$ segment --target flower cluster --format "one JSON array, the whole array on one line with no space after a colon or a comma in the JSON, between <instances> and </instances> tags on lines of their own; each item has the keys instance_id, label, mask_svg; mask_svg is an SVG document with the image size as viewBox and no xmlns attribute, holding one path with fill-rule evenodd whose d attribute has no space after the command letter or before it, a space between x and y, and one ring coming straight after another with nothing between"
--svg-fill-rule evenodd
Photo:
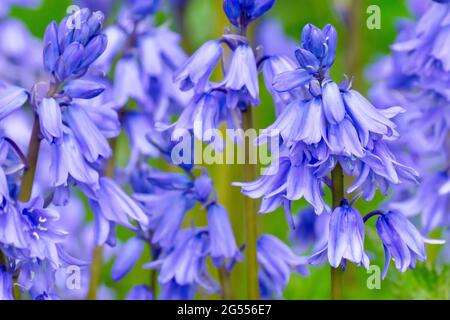
<instances>
[{"instance_id":1,"label":"flower cluster","mask_svg":"<svg viewBox=\"0 0 450 320\"><path fill-rule=\"evenodd\" d=\"M110 262L112 282L121 281L137 267L152 275L130 287L125 299L140 300L165 299L192 299L198 295L220 294L224 299L236 298L229 278L246 250L248 296L280 299L293 274L308 276L308 266L327 262L334 268L346 268L348 262L368 268L372 257L365 251L366 222L374 217L377 234L385 252L384 279L391 261L400 272L414 268L417 262L426 260L425 243L444 243L422 236L437 227L447 227L450 186L447 146L450 61L447 56L449 0L433 0L428 7L417 1L411 2L417 22L403 22L392 55L377 65L378 72L372 92L374 104L353 88L351 77L336 83L330 75L337 55L337 32L331 24L321 29L308 23L303 29L300 45L284 36L281 26L271 20L261 21L256 40L264 46L254 47L248 32L250 25L267 14L276 0L222 0L223 10L230 24L219 39L207 41L189 57L181 47L181 36L172 30L161 11L172 10L178 28L184 32L187 1L173 0L165 8L162 0L135 0L109 1L73 0L75 11L61 20L49 23L41 41L34 38L21 22L7 16L12 6L39 6L40 0L4 0L0 5L0 210L0 299L48 300L59 299L113 299L117 293L98 278L104 264ZM242 221L246 228L245 242L235 237L232 220L207 168L195 166L195 143L179 149L186 136L204 142L216 152L223 151L224 144L214 133L224 125L229 129L252 129L252 114L260 102L260 72L274 105L276 119L253 143L268 146L272 161L262 176L256 180L252 163L243 165L246 182L235 182L245 196ZM258 234L253 199L262 198L260 213L268 213L282 207L290 227L291 247L270 233ZM377 190L386 195L394 184L394 196L385 210L376 210L362 215L354 204L360 196L370 202ZM294 202L304 198L309 204L295 219L291 213ZM421 212L423 230L419 231L406 216ZM333 205L328 204L326 193L332 193ZM232 142L246 143L238 134ZM351 184L343 184L344 176L351 178ZM422 183L417 185L419 174L424 176ZM438 186L438 195L430 196Z\"/></svg>"},{"instance_id":2,"label":"flower cluster","mask_svg":"<svg viewBox=\"0 0 450 320\"><path fill-rule=\"evenodd\" d=\"M368 70L369 77L375 84L370 91L377 106L384 109L387 104L400 104L406 108L406 112L395 120L404 138L390 142L391 149L409 165L415 167L423 177L423 181L418 185L406 185L400 188L396 188L393 197L389 203L389 207L407 216L415 216L420 214L421 228L426 235L437 228L448 229L450 221L448 211L449 199L448 152L448 135L449 97L447 88L450 78L450 66L448 58L448 21L450 6L447 1L427 1L419 5L412 2L411 9L417 21L403 21L399 26L399 36L393 45L391 55L385 57Z\"/></svg>"},{"instance_id":3,"label":"flower cluster","mask_svg":"<svg viewBox=\"0 0 450 320\"><path fill-rule=\"evenodd\" d=\"M236 262L242 259L242 254L237 245L226 210L217 201L212 181L204 169L199 177L194 176L193 168L183 168L183 172L177 173L162 172L143 164L135 171L131 179L131 184L135 192L133 198L142 205L149 219L148 225L140 224L137 233L137 238L131 238L122 249L114 264L112 272L113 279L117 281L124 277L141 257L145 242L152 248L153 261L144 266L150 269L160 269L158 280L162 289L159 299L192 299L200 286L209 294L219 291L219 286L208 273L206 261L209 256L217 268L225 268L226 272L230 273ZM183 222L198 202L207 212L208 227L201 227L183 228Z\"/></svg>"},{"instance_id":4,"label":"flower cluster","mask_svg":"<svg viewBox=\"0 0 450 320\"><path fill-rule=\"evenodd\" d=\"M103 73L89 67L104 51L108 41L102 32L103 14L83 9L63 19L59 25L54 22L48 25L44 36L43 51L44 68L48 75L48 81L37 82L32 88L30 93L23 89L2 83L1 94L1 119L9 116L28 101L35 116L35 121L27 158L22 152L18 144L8 136L2 136L2 211L1 236L3 268L12 276L16 274L19 287L34 299L51 299L59 297L55 290L56 274L65 265L86 265L83 261L74 258L64 249L67 233L60 228L59 212L69 201L71 187L78 185L89 198L96 211L96 244L114 240L114 234L110 233L110 227L117 223L130 226L129 219L147 222L147 218L123 191L110 178L102 177L105 161L113 154L107 140L119 133L118 113L108 105L100 112L87 102L102 93L106 87ZM103 118L97 115L102 112L109 113L112 117L112 122L106 126Z\"/></svg>"},{"instance_id":5,"label":"flower cluster","mask_svg":"<svg viewBox=\"0 0 450 320\"><path fill-rule=\"evenodd\" d=\"M193 98L176 123L174 133L175 140L181 132L193 130L195 137L208 143L213 142L210 130L219 128L221 124L225 122L228 128L238 129L242 127L242 113L251 107L259 105L258 60L246 36L246 28L250 22L266 13L273 5L275 1L230 1L223 1L224 10L230 22L238 28L239 35L228 33L218 40L211 40L202 45L175 73L174 79L183 91L189 90L193 92ZM211 82L212 75L220 61L223 66L224 78L218 82ZM224 62L224 45L233 52L229 63ZM218 142L214 146L219 149L223 147Z\"/></svg>"},{"instance_id":6,"label":"flower cluster","mask_svg":"<svg viewBox=\"0 0 450 320\"><path fill-rule=\"evenodd\" d=\"M273 80L272 92L279 111L278 119L258 139L258 143L265 143L269 137L275 133L280 135L280 153L262 177L255 181L235 184L242 187L243 194L252 198L262 198L260 213L273 212L278 206L283 206L290 224L294 224L291 214L291 203L302 198L311 204L316 214L329 216L327 239L314 238L315 248L309 262L313 264L321 263L327 256L330 265L336 268L341 264L344 269L348 260L358 265L369 266L369 258L364 250L364 223L362 215L343 198L341 205L331 211L324 198L324 187L328 186L336 193L335 186L331 183L330 175L341 170L348 176L355 176L353 184L346 189L347 194L357 192L366 200L371 200L377 189L386 194L390 186L405 182L416 183L418 175L416 171L399 163L389 149L388 142L398 138L397 125L391 120L404 110L399 107L377 108L359 93L351 88L351 81L347 78L340 84L335 83L329 75L336 56L337 35L335 30L330 24L321 29L312 25L308 25L303 29L301 47L295 51L296 65L286 57L268 56L263 63L268 64L263 70L267 71L266 81ZM380 235L384 243L388 243L387 237L380 230ZM405 228L406 224L399 224L398 229ZM418 257L425 258L422 250ZM314 233L315 222L310 225Z\"/></svg>"}]
</instances>

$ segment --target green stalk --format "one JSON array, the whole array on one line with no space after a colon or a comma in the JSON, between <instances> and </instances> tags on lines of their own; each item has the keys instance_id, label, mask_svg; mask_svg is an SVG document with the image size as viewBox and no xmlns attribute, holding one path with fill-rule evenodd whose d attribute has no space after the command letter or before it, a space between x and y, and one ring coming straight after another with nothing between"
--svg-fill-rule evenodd
<instances>
[{"instance_id":1,"label":"green stalk","mask_svg":"<svg viewBox=\"0 0 450 320\"><path fill-rule=\"evenodd\" d=\"M223 267L222 267L218 269L219 274L219 278L222 291L222 299L225 300L232 300L233 298L229 272Z\"/></svg>"},{"instance_id":2,"label":"green stalk","mask_svg":"<svg viewBox=\"0 0 450 320\"><path fill-rule=\"evenodd\" d=\"M344 196L344 179L342 167L338 163L331 174L332 178L332 201L333 209L337 208L340 204ZM343 278L344 274L341 268L335 268L331 267L331 300L343 300Z\"/></svg>"},{"instance_id":3,"label":"green stalk","mask_svg":"<svg viewBox=\"0 0 450 320\"><path fill-rule=\"evenodd\" d=\"M18 199L21 202L27 202L30 200L35 176L38 157L40 144L40 137L39 139L40 128L39 119L35 115L33 127L28 149L27 160L28 167L26 169L22 177L20 189Z\"/></svg>"},{"instance_id":4,"label":"green stalk","mask_svg":"<svg viewBox=\"0 0 450 320\"><path fill-rule=\"evenodd\" d=\"M245 196L244 203L244 208L246 220L246 242L247 264L248 297L251 300L259 300L259 295L258 270L257 251L256 242L257 244L257 213L255 200ZM256 172L256 165L250 163L251 155L253 151L253 146L250 141L248 150L245 153L245 160L243 176L243 180L246 182L255 180L257 175ZM251 105L242 113L243 129L245 131L253 128L253 115Z\"/></svg>"},{"instance_id":5,"label":"green stalk","mask_svg":"<svg viewBox=\"0 0 450 320\"><path fill-rule=\"evenodd\" d=\"M97 296L97 291L99 283L100 285L103 253L103 246L97 246L94 250L92 257L92 261L90 271L90 280L88 293L87 298L89 300L96 300ZM104 176L110 177L114 177L116 159L115 158L118 137L110 140L110 144L112 151L112 155L108 162L104 172Z\"/></svg>"},{"instance_id":6,"label":"green stalk","mask_svg":"<svg viewBox=\"0 0 450 320\"><path fill-rule=\"evenodd\" d=\"M93 255L92 262L90 270L90 280L88 293L87 298L89 300L96 300L97 296L97 289L100 282L103 252L103 247L101 246L97 246L94 250Z\"/></svg>"}]
</instances>

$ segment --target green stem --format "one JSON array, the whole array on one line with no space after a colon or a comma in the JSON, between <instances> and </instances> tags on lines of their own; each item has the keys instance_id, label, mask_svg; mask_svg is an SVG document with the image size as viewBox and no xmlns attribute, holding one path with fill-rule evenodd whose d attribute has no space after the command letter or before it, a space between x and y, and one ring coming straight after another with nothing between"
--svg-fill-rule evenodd
<instances>
[{"instance_id":1,"label":"green stem","mask_svg":"<svg viewBox=\"0 0 450 320\"><path fill-rule=\"evenodd\" d=\"M338 163L332 172L332 201L333 209L337 208L340 204L344 196L344 179L342 167ZM336 300L343 300L343 276L344 274L341 268L335 268L331 267L331 299Z\"/></svg>"},{"instance_id":2,"label":"green stem","mask_svg":"<svg viewBox=\"0 0 450 320\"><path fill-rule=\"evenodd\" d=\"M103 254L103 246L97 246L94 250L92 257L92 261L90 271L90 280L88 293L87 298L89 300L96 300L97 296L97 288L100 283ZM108 177L112 177L114 176L116 160L115 157L117 145L117 141L118 137L110 140L110 144L112 151L112 155L107 164L104 172L104 176Z\"/></svg>"},{"instance_id":3,"label":"green stem","mask_svg":"<svg viewBox=\"0 0 450 320\"><path fill-rule=\"evenodd\" d=\"M247 264L248 296L249 300L258 300L259 296L258 270L257 251L256 242L257 244L257 213L255 200L245 196L244 203L244 208L246 220L246 242ZM251 163L253 150L253 145L250 141L248 150L245 150L245 160L243 176L243 180L247 182L252 181L256 179L256 165ZM243 127L244 131L249 129L253 129L253 115L251 105L242 114Z\"/></svg>"},{"instance_id":4,"label":"green stem","mask_svg":"<svg viewBox=\"0 0 450 320\"><path fill-rule=\"evenodd\" d=\"M40 144L40 140L39 136L40 130L39 120L37 116L35 116L34 121L32 132L30 139L28 150L27 159L27 167L22 177L20 189L18 199L21 202L27 202L30 200L34 181L35 176L38 157Z\"/></svg>"},{"instance_id":5,"label":"green stem","mask_svg":"<svg viewBox=\"0 0 450 320\"><path fill-rule=\"evenodd\" d=\"M97 296L97 289L100 282L103 252L103 247L101 246L97 246L94 250L93 255L92 262L90 270L90 280L88 293L87 298L89 300L96 300Z\"/></svg>"},{"instance_id":6,"label":"green stem","mask_svg":"<svg viewBox=\"0 0 450 320\"><path fill-rule=\"evenodd\" d=\"M355 77L352 84L356 87L360 87L363 81L361 65L362 67L361 59L362 55L361 50L363 26L363 1L359 0L353 0L348 3L348 20L346 26L348 38L346 42L345 57L345 72L349 75Z\"/></svg>"},{"instance_id":7,"label":"green stem","mask_svg":"<svg viewBox=\"0 0 450 320\"><path fill-rule=\"evenodd\" d=\"M222 291L222 299L225 300L232 300L233 298L229 272L223 267L219 269L218 268L220 282Z\"/></svg>"},{"instance_id":8,"label":"green stem","mask_svg":"<svg viewBox=\"0 0 450 320\"><path fill-rule=\"evenodd\" d=\"M157 270L153 269L151 270L150 271L150 289L153 294L153 299L155 299L156 295L158 281L158 274ZM156 250L153 250L152 244L150 240L148 243L150 254L152 261L156 261L158 259L158 255L156 254ZM152 237L151 235L150 239Z\"/></svg>"}]
</instances>

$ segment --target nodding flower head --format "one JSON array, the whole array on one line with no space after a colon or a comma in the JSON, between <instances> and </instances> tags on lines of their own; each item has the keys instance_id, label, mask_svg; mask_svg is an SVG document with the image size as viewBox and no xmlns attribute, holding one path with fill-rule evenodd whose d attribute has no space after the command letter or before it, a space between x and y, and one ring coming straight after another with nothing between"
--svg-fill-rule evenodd
<instances>
[{"instance_id":1,"label":"nodding flower head","mask_svg":"<svg viewBox=\"0 0 450 320\"><path fill-rule=\"evenodd\" d=\"M226 14L229 20L234 26L239 27L246 27L249 23L262 16L271 9L275 2L275 0L223 0L223 7Z\"/></svg>"},{"instance_id":2,"label":"nodding flower head","mask_svg":"<svg viewBox=\"0 0 450 320\"><path fill-rule=\"evenodd\" d=\"M428 239L424 238L413 224L403 215L393 211L390 211L385 214L381 214L377 220L376 225L377 230L384 247L386 260L382 276L384 280L387 273L391 257L394 262L397 269L402 272L414 268L416 264L416 260L425 261L426 259L425 243L436 244L442 244L444 241Z\"/></svg>"},{"instance_id":3,"label":"nodding flower head","mask_svg":"<svg viewBox=\"0 0 450 320\"><path fill-rule=\"evenodd\" d=\"M323 261L328 255L328 260L331 266L335 268L342 264L345 269L347 259L359 266L362 265L369 268L369 259L364 250L364 224L363 219L359 212L350 206L348 202L344 199L339 207L332 212L329 223L329 228L328 243L313 254L309 261L312 264L317 264Z\"/></svg>"},{"instance_id":4,"label":"nodding flower head","mask_svg":"<svg viewBox=\"0 0 450 320\"><path fill-rule=\"evenodd\" d=\"M85 74L90 66L106 49L107 41L106 35L101 33L104 17L101 12L92 12L88 9L82 9L69 16L65 17L59 25L54 21L47 26L44 37L44 65L47 72L53 76L58 83L71 79L79 78Z\"/></svg>"}]
</instances>

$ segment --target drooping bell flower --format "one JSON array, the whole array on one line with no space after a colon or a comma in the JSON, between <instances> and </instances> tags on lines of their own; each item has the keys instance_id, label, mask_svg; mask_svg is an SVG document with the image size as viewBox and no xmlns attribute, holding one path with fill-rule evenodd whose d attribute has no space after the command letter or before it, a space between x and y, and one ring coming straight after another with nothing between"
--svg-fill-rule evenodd
<instances>
[{"instance_id":1,"label":"drooping bell flower","mask_svg":"<svg viewBox=\"0 0 450 320\"><path fill-rule=\"evenodd\" d=\"M264 282L264 287L269 289L279 298L281 298L282 293L289 280L291 272L295 272L304 275L308 275L307 264L307 258L296 256L289 247L277 238L268 234L260 236L257 242L257 255L258 261L261 267L260 276L260 282Z\"/></svg>"},{"instance_id":2,"label":"drooping bell flower","mask_svg":"<svg viewBox=\"0 0 450 320\"><path fill-rule=\"evenodd\" d=\"M213 261L217 267L223 266L226 261L230 266L234 265L234 261L242 260L243 256L237 246L229 218L225 208L217 204L211 204L208 208L208 226L210 241L210 254L213 259Z\"/></svg>"},{"instance_id":3,"label":"drooping bell flower","mask_svg":"<svg viewBox=\"0 0 450 320\"><path fill-rule=\"evenodd\" d=\"M341 264L345 269L347 260L352 262L359 266L362 265L367 268L369 267L369 259L364 250L364 224L363 219L359 212L350 206L346 200L343 200L340 206L332 212L329 223L329 233L327 243L310 257L309 262L312 264L318 264L327 257L329 262L332 267L336 268Z\"/></svg>"},{"instance_id":4,"label":"drooping bell flower","mask_svg":"<svg viewBox=\"0 0 450 320\"><path fill-rule=\"evenodd\" d=\"M382 274L383 280L386 276L391 258L394 262L397 269L402 272L414 268L416 264L416 260L425 261L426 259L425 243L438 244L442 244L446 241L435 240L424 238L413 224L404 216L394 211L389 211L388 213L379 215L376 224L378 234L383 244L385 252L385 265Z\"/></svg>"}]
</instances>

